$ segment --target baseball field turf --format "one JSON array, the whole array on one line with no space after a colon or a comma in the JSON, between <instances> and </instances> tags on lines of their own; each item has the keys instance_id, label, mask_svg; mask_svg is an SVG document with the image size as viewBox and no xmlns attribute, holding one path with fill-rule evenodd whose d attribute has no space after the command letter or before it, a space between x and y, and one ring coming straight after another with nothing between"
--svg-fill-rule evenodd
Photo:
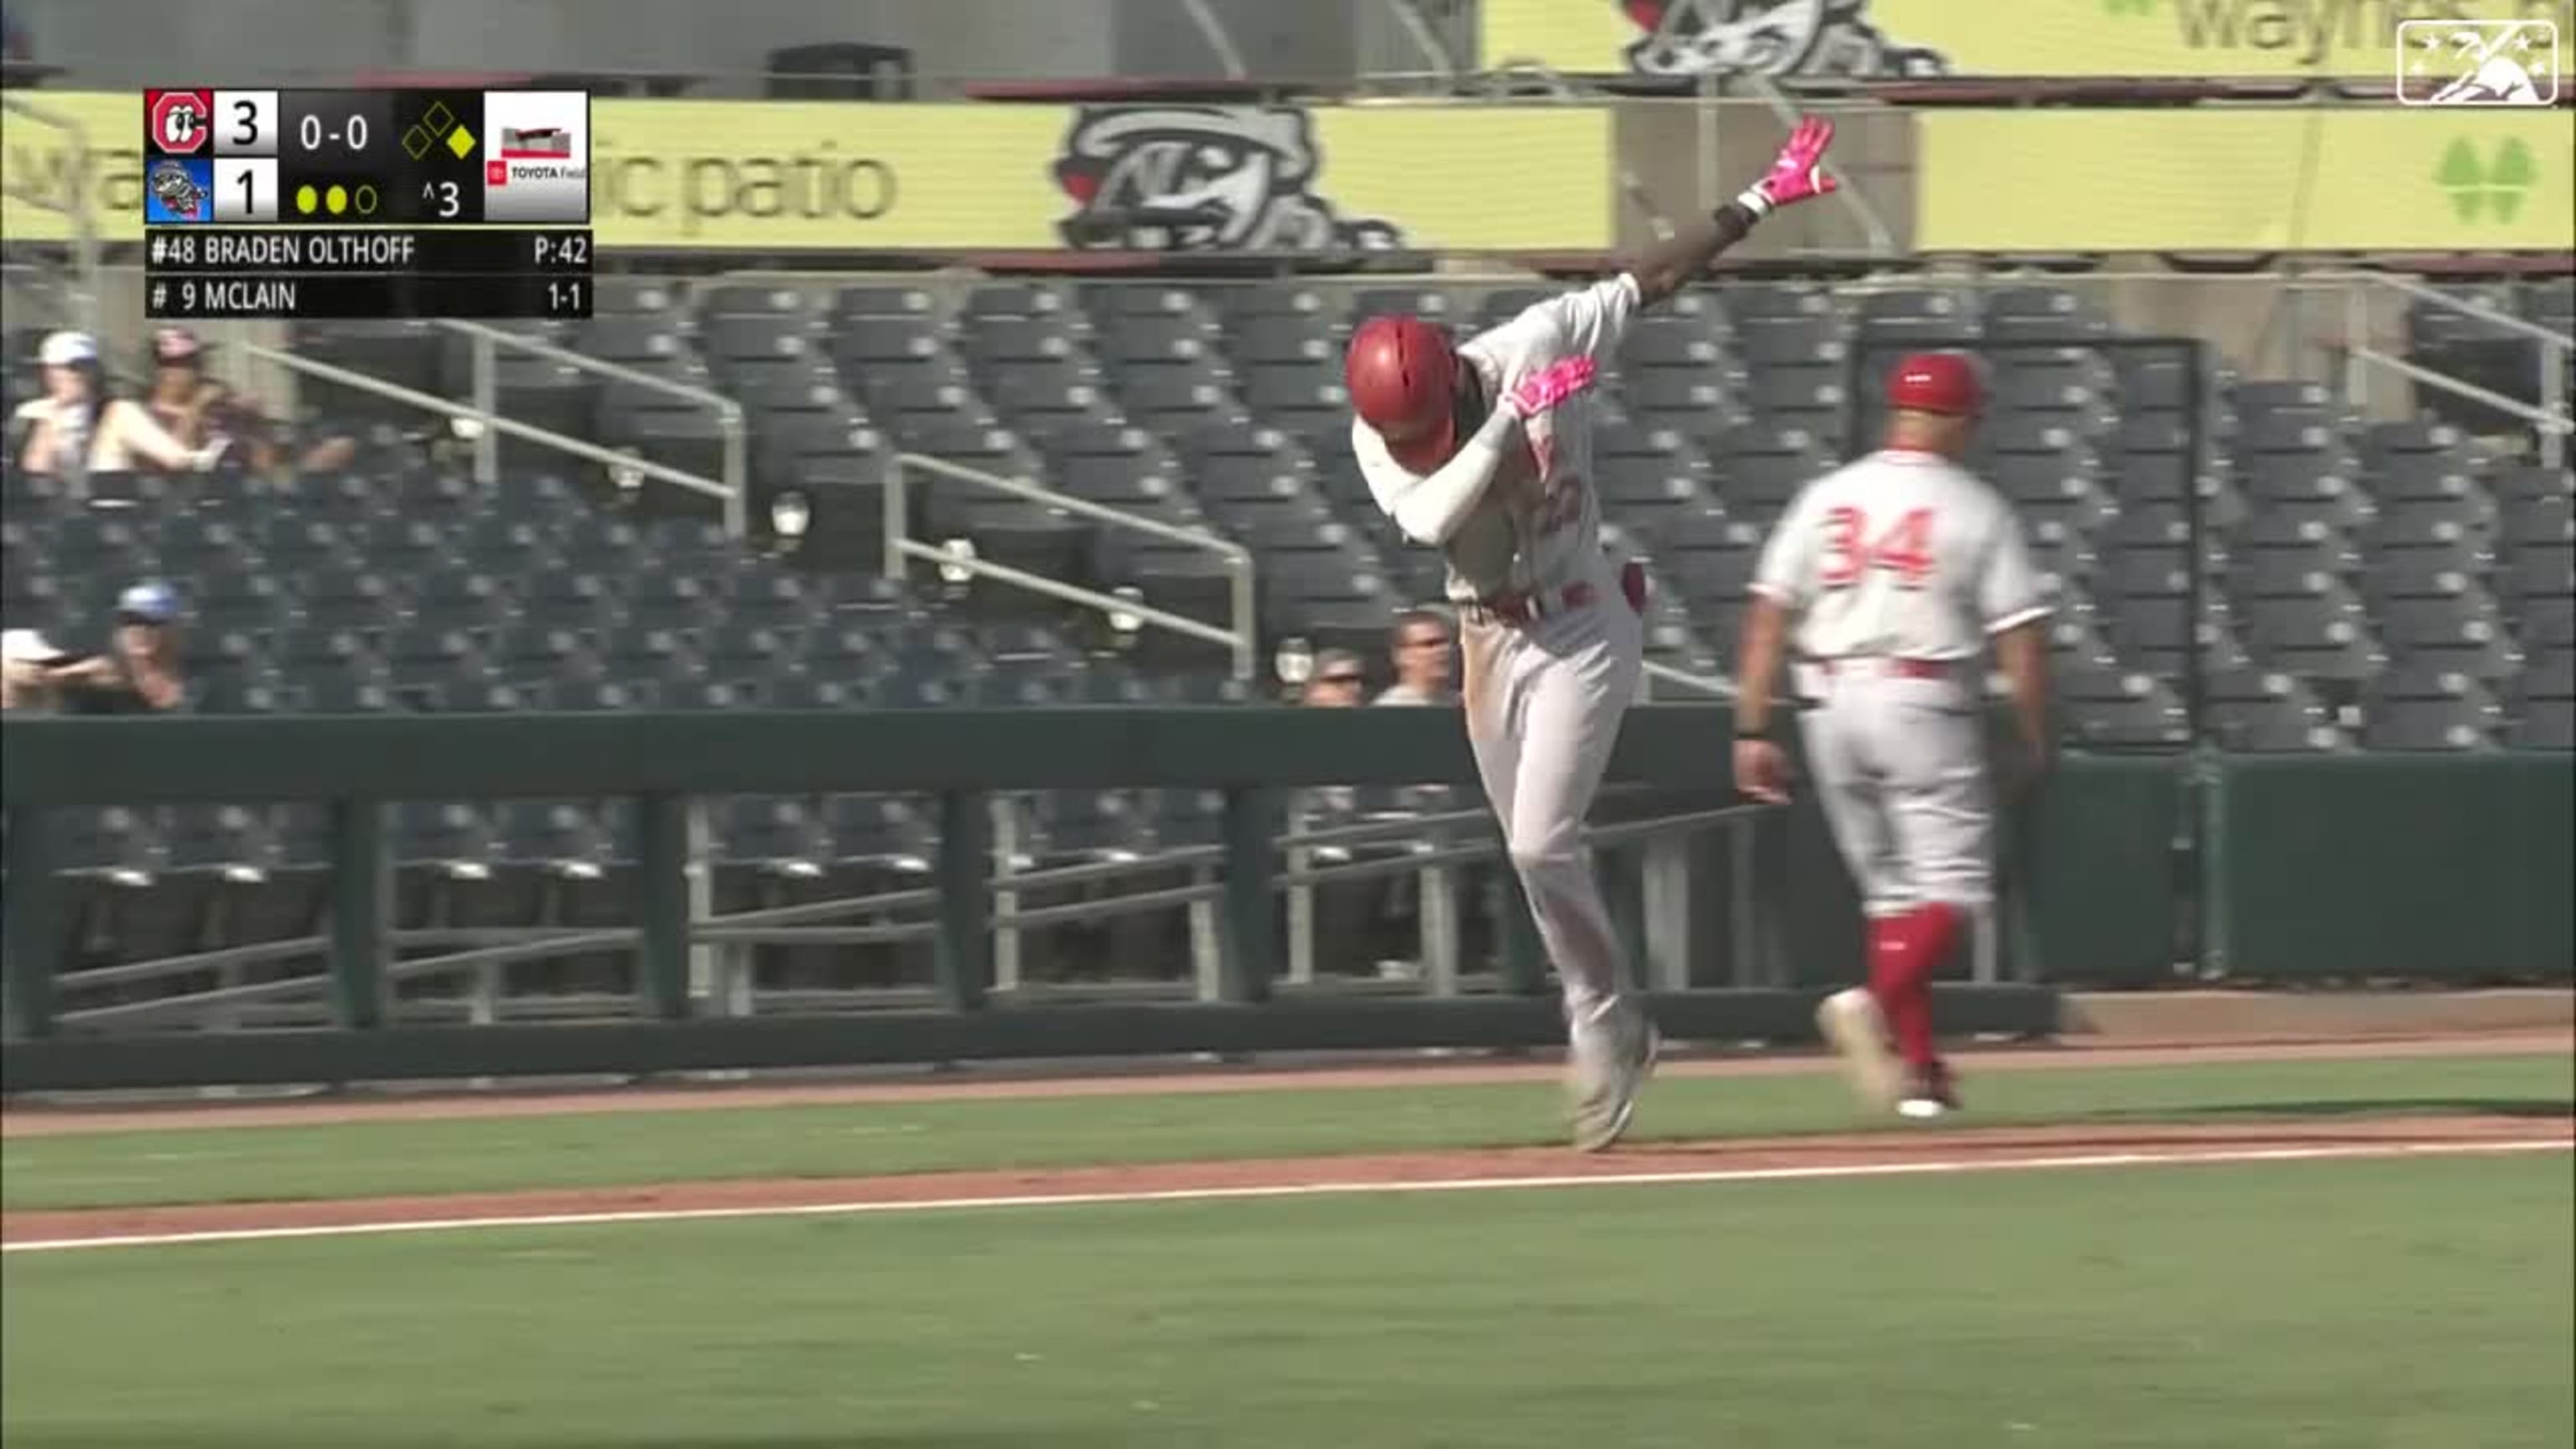
<instances>
[{"instance_id":1,"label":"baseball field turf","mask_svg":"<svg viewBox=\"0 0 2576 1449\"><path fill-rule=\"evenodd\" d=\"M1553 1093L1540 1081L1145 1092L679 1108L215 1126L12 1121L0 1157L9 1254L0 1264L0 1439L11 1449L682 1449L1541 1446L2346 1446L2507 1449L2576 1439L2576 1159L2566 1150L2575 1085L2565 1047L2522 1055L1976 1071L1968 1127L1894 1133L1859 1121L1823 1072L1667 1076L1650 1098L1637 1148L1582 1163L1549 1147ZM308 1226L312 1237L49 1249L105 1230L131 1238ZM1545 1186L1533 1179L1575 1169L1658 1180ZM478 1220L437 1230L340 1234L423 1217ZM655 1222L708 1202L741 1216ZM580 1216L551 1226L500 1221L540 1210Z\"/></svg>"}]
</instances>

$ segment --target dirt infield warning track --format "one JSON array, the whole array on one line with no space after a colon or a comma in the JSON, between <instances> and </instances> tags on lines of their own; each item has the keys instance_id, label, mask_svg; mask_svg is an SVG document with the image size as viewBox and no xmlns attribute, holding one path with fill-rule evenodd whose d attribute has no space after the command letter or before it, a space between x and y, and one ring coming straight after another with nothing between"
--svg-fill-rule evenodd
<instances>
[{"instance_id":1,"label":"dirt infield warning track","mask_svg":"<svg viewBox=\"0 0 2576 1449\"><path fill-rule=\"evenodd\" d=\"M2566 1151L2576 1147L2576 1118L2414 1115L2318 1122L2024 1126L1872 1130L1829 1136L1640 1142L1597 1157L1540 1147L1011 1171L959 1171L859 1178L663 1183L620 1187L324 1201L235 1203L0 1214L0 1248L10 1252L525 1226L1370 1193L1722 1182L2244 1162L2285 1162ZM695 1110L951 1099L1259 1091L1555 1080L1553 1063L1447 1060L1358 1067L1189 1068L1157 1074L626 1088L572 1092L395 1097L339 1095L282 1101L20 1108L0 1117L6 1136L582 1113ZM2006 1048L1969 1053L1972 1073L2244 1062L2570 1053L2576 1041L2555 1030L2290 1044ZM1815 1056L1767 1056L1668 1061L1666 1075L1728 1077L1817 1071Z\"/></svg>"},{"instance_id":2,"label":"dirt infield warning track","mask_svg":"<svg viewBox=\"0 0 2576 1449\"><path fill-rule=\"evenodd\" d=\"M1700 1183L2204 1163L2264 1163L2568 1150L2576 1145L2576 1120L2563 1116L2391 1116L2330 1122L1953 1127L1695 1142L1644 1142L1589 1159L1558 1146L1079 1168L690 1183L332 1201L284 1201L0 1214L0 1249L45 1250L506 1227L1010 1207L1406 1191L1491 1191L1621 1183ZM0 1117L10 1137L133 1129L203 1129L484 1116L723 1109L1020 1096L1084 1096L1554 1080L1558 1067L1541 1062L1434 1061L1408 1065L1199 1070L1149 1075L634 1088L479 1096L337 1096L248 1104L183 1104L132 1109L22 1109ZM1973 1072L2381 1057L2569 1054L2567 1031L2206 1047L2051 1047L1973 1052ZM1771 1075L1819 1071L1819 1059L1800 1056L1667 1061L1666 1075Z\"/></svg>"},{"instance_id":3,"label":"dirt infield warning track","mask_svg":"<svg viewBox=\"0 0 2576 1449\"><path fill-rule=\"evenodd\" d=\"M1263 1161L1221 1161L1035 1171L951 1172L853 1179L717 1182L494 1194L17 1213L0 1216L0 1251L19 1252L394 1233L933 1210L987 1209L1402 1192L1686 1184L2167 1165L2320 1161L2555 1152L2576 1148L2570 1121L2466 1116L2314 1125L2018 1128L1949 1130L1651 1144L1590 1157L1554 1148L1518 1148Z\"/></svg>"},{"instance_id":4,"label":"dirt infield warning track","mask_svg":"<svg viewBox=\"0 0 2576 1449\"><path fill-rule=\"evenodd\" d=\"M340 1121L444 1119L698 1110L920 1101L1267 1091L1555 1081L1561 1069L1548 1060L1418 1059L1367 1064L1231 1066L1165 1065L1142 1069L1094 1067L1089 1075L1041 1075L1004 1068L970 1077L927 1076L853 1082L666 1085L399 1095L335 1094L262 1101L197 1101L131 1105L44 1104L0 1111L0 1138L119 1131L310 1125ZM2167 1066L2278 1061L2384 1059L2487 1055L2576 1054L2576 1037L2563 1029L2201 1046L2178 1043L2015 1046L1968 1050L1960 1058L1974 1072ZM1766 1053L1761 1055L1669 1058L1658 1071L1666 1077L1761 1076L1815 1072L1826 1064L1813 1053Z\"/></svg>"}]
</instances>

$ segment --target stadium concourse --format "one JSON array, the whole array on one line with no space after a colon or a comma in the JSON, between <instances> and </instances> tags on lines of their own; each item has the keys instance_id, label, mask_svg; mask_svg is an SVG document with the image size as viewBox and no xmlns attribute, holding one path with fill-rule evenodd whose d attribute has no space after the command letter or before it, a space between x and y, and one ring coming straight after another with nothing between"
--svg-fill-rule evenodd
<instances>
[{"instance_id":1,"label":"stadium concourse","mask_svg":"<svg viewBox=\"0 0 2576 1449\"><path fill-rule=\"evenodd\" d=\"M757 537L736 544L707 513L509 450L496 488L364 395L307 388L306 421L365 441L348 470L295 477L92 478L87 497L8 462L3 621L68 641L99 637L119 586L158 577L184 601L191 708L220 712L920 706L1235 700L1277 694L1227 677L1222 652L1169 635L1126 635L1022 592L879 577L880 496L894 452L925 454L1236 539L1255 551L1263 647L1351 648L1382 669L1389 621L1439 592L1435 554L1403 547L1369 502L1350 455L1338 360L1357 319L1397 309L1480 323L1529 302L1532 286L1028 281L745 284L602 278L597 320L548 334L592 356L724 390L750 416ZM1637 328L1607 386L1598 477L1615 543L1654 572L1650 653L1696 673L1723 674L1757 545L1791 492L1871 431L1873 400L1845 396L1884 356L1931 341L1984 343L1999 378L1981 466L2020 508L2063 601L2055 659L2070 749L2179 750L2196 667L2211 739L2231 751L2566 749L2576 744L2576 604L2571 598L2571 483L2490 412L2364 423L2319 386L2198 370L2186 348L2127 341L2072 288L1740 282L1694 290ZM1222 620L1228 580L1212 555L1134 541L1036 505L946 486L911 473L916 536L1203 618ZM80 869L173 879L232 867L319 868L319 812L230 806L98 813L66 841ZM625 821L584 801L401 806L400 859L501 869L613 864L629 844ZM860 798L727 801L713 823L725 865L890 868L928 855L928 828L903 801ZM501 362L503 411L708 474L722 451L712 417L536 360ZM1026 841L1041 856L1134 852L1213 839L1215 802L1184 793L1070 792L1027 801ZM451 397L468 393L465 341L426 324L304 324L300 352ZM2510 394L2531 392L2532 344L2442 312L2416 312L2412 355ZM2481 296L2561 332L2576 328L2576 282L2484 287ZM11 407L34 389L33 337L8 338ZM2200 648L2191 621L2195 559L2208 565ZM81 959L99 965L150 948L99 940Z\"/></svg>"}]
</instances>

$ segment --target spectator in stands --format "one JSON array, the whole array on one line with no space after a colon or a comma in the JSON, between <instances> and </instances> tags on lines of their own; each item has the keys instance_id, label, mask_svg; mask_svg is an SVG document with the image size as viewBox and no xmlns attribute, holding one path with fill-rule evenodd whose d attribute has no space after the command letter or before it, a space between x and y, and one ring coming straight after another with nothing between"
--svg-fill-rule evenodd
<instances>
[{"instance_id":1,"label":"spectator in stands","mask_svg":"<svg viewBox=\"0 0 2576 1449\"><path fill-rule=\"evenodd\" d=\"M1441 614L1428 609L1413 609L1400 615L1391 634L1391 656L1397 681L1374 699L1376 705L1453 705L1457 702L1452 687L1454 645L1449 624Z\"/></svg>"},{"instance_id":2,"label":"spectator in stands","mask_svg":"<svg viewBox=\"0 0 2576 1449\"><path fill-rule=\"evenodd\" d=\"M190 328L173 326L159 329L153 339L154 382L146 403L158 423L185 446L195 449L226 439L244 454L252 469L272 475L286 455L278 430L257 402L205 373L205 344ZM355 441L343 435L323 439L295 461L299 469L325 471L346 467L355 455Z\"/></svg>"},{"instance_id":3,"label":"spectator in stands","mask_svg":"<svg viewBox=\"0 0 2576 1449\"><path fill-rule=\"evenodd\" d=\"M51 678L51 671L80 657L55 645L35 629L13 628L0 631L0 710L23 712L49 712L57 701Z\"/></svg>"},{"instance_id":4,"label":"spectator in stands","mask_svg":"<svg viewBox=\"0 0 2576 1449\"><path fill-rule=\"evenodd\" d=\"M16 650L36 656L24 664L14 659L7 664L12 708L53 708L69 714L104 715L168 713L182 708L186 695L180 660L179 600L168 584L150 580L126 588L118 598L116 627L107 652L85 658L43 657L40 637Z\"/></svg>"},{"instance_id":5,"label":"spectator in stands","mask_svg":"<svg viewBox=\"0 0 2576 1449\"><path fill-rule=\"evenodd\" d=\"M62 331L46 336L39 351L46 395L20 406L13 419L14 446L21 468L29 474L83 480L91 473L131 472L141 463L169 469L202 471L215 465L226 449L221 440L194 448L173 437L145 407L109 393L94 339L84 332Z\"/></svg>"},{"instance_id":6,"label":"spectator in stands","mask_svg":"<svg viewBox=\"0 0 2576 1449\"><path fill-rule=\"evenodd\" d=\"M1316 656L1314 670L1303 691L1301 703L1309 707L1352 707L1360 705L1364 699L1365 671L1360 656L1348 650L1327 648Z\"/></svg>"}]
</instances>

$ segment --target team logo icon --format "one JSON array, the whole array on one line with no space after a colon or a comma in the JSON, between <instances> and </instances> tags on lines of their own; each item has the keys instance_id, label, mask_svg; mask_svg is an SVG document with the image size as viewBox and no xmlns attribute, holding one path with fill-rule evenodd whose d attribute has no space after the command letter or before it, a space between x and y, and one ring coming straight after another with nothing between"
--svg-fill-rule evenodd
<instances>
[{"instance_id":1,"label":"team logo icon","mask_svg":"<svg viewBox=\"0 0 2576 1449\"><path fill-rule=\"evenodd\" d=\"M212 131L213 106L210 93L201 91L160 91L151 93L147 105L148 132L154 147L161 153L169 155L192 155L205 148Z\"/></svg>"},{"instance_id":2,"label":"team logo icon","mask_svg":"<svg viewBox=\"0 0 2576 1449\"><path fill-rule=\"evenodd\" d=\"M1292 251L1386 250L1404 245L1402 233L1391 220L1346 217L1315 189L1321 161L1308 115L1294 108L1170 107L1087 107L1079 111L1053 170L1073 209L1056 227L1067 246L1091 250Z\"/></svg>"},{"instance_id":3,"label":"team logo icon","mask_svg":"<svg viewBox=\"0 0 2576 1449\"><path fill-rule=\"evenodd\" d=\"M208 221L211 198L211 163L204 161L163 158L154 160L146 173L147 203L147 225Z\"/></svg>"},{"instance_id":4,"label":"team logo icon","mask_svg":"<svg viewBox=\"0 0 2576 1449\"><path fill-rule=\"evenodd\" d=\"M1936 50L1894 41L1869 20L1869 0L1621 0L1620 9L1643 34L1623 50L1633 72L1656 75L1735 75L1846 77L1938 76L1950 73L1950 60Z\"/></svg>"},{"instance_id":5,"label":"team logo icon","mask_svg":"<svg viewBox=\"0 0 2576 1449\"><path fill-rule=\"evenodd\" d=\"M2398 24L2396 97L2402 104L2453 107L2548 107L2560 99L2562 63L2558 27L2548 19L2454 20L2408 19Z\"/></svg>"}]
</instances>

